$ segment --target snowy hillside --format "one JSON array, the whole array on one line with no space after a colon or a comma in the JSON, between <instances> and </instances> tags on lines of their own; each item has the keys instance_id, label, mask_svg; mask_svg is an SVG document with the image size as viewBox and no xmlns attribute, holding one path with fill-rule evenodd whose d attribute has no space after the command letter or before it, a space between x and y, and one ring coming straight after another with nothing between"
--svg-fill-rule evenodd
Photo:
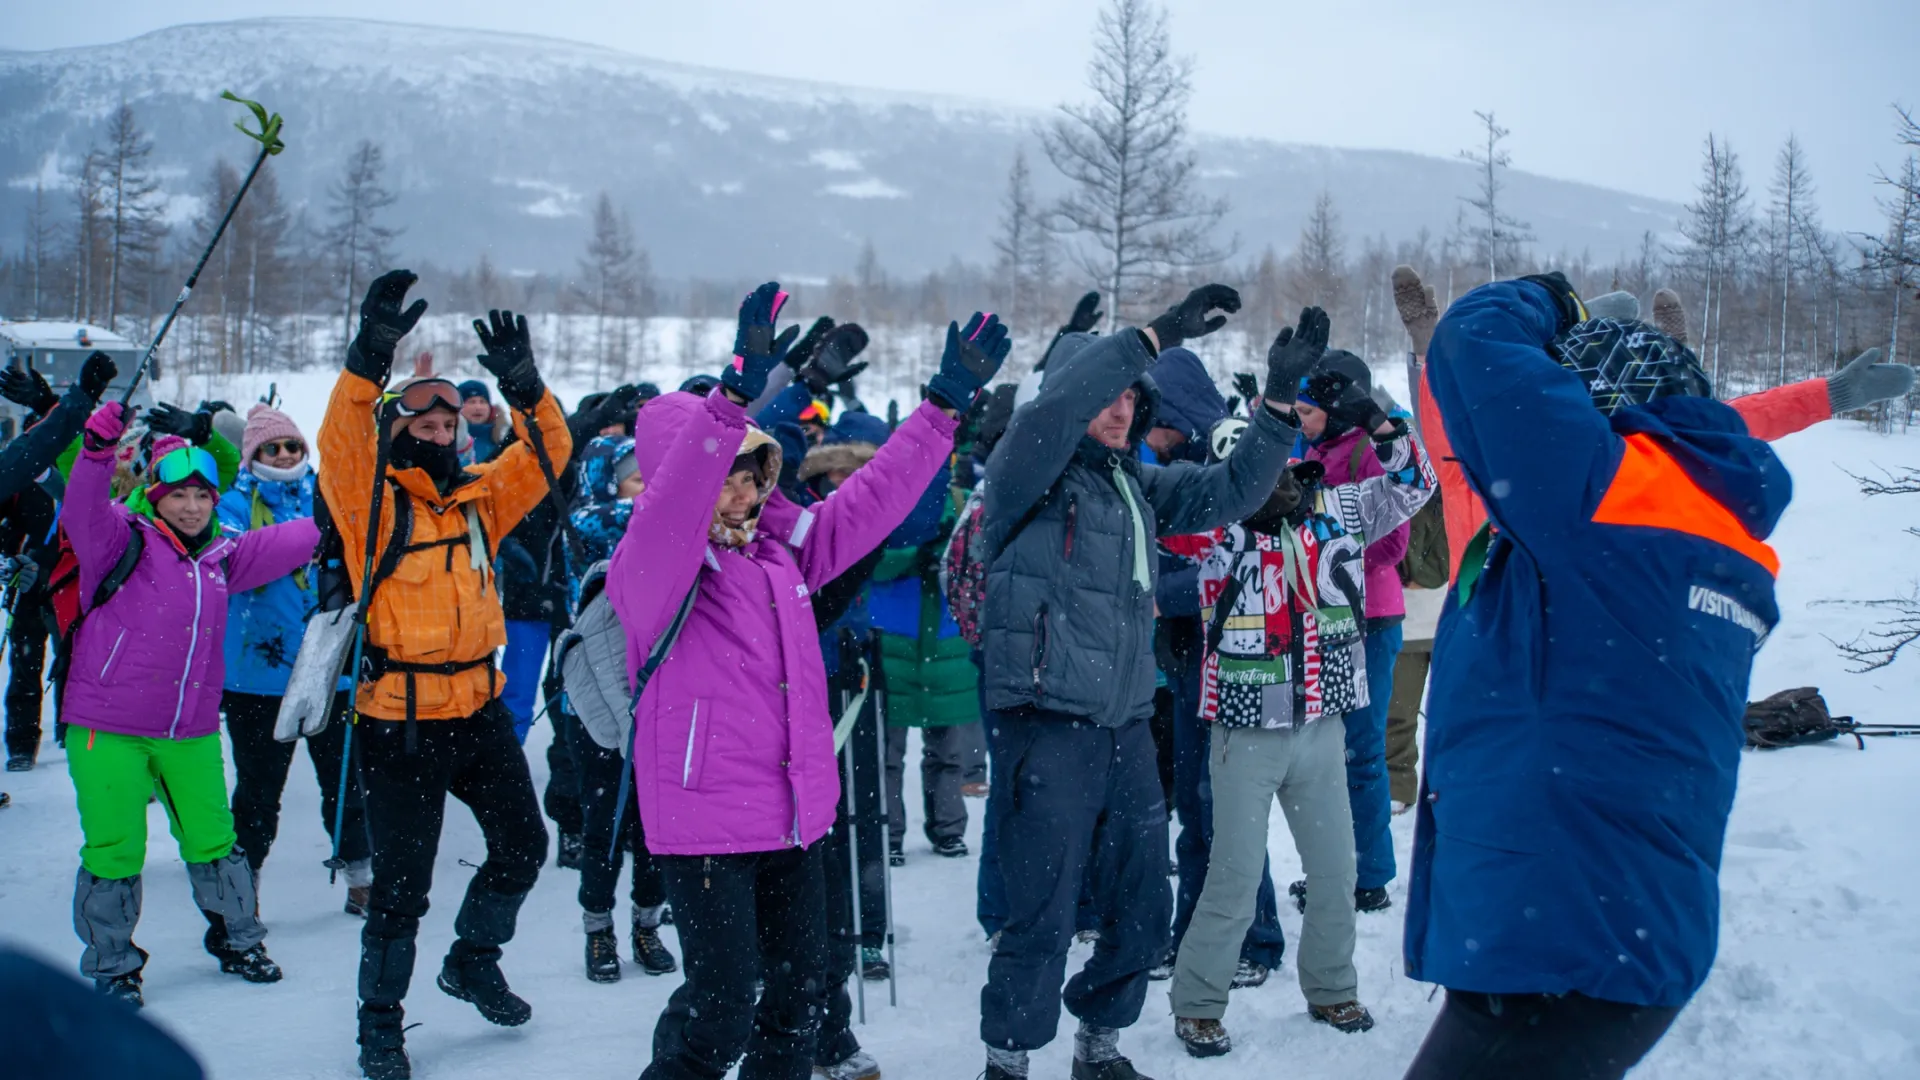
<instances>
[{"instance_id":1,"label":"snowy hillside","mask_svg":"<svg viewBox=\"0 0 1920 1080\"><path fill-rule=\"evenodd\" d=\"M156 157L177 212L188 215L210 162L247 154L219 91L230 88L286 115L288 151L273 164L290 195L319 211L351 148L363 137L384 145L404 256L466 266L485 248L503 268L568 270L583 244L593 200L604 189L629 210L658 270L671 275L823 275L847 269L868 238L890 269L917 272L960 258L985 262L1003 183L1017 144L1027 142L1043 192L1053 179L1030 133L1046 113L987 102L822 85L674 64L596 46L511 34L334 19L264 19L174 27L110 46L0 55L0 245L14 246L36 177L56 186L100 133L109 111L128 100L157 139ZM1392 151L1349 150L1202 136L1197 143L1206 185L1234 204L1222 236L1238 233L1245 249L1289 248L1319 192L1335 192L1349 235L1411 238L1421 227L1445 235L1472 183L1470 165ZM1510 212L1534 225L1543 252L1586 250L1604 260L1637 246L1644 230L1671 231L1678 206L1589 186L1515 172L1509 182ZM1276 134L1285 134L1287 108L1311 107L1306 101L1276 109Z\"/></svg>"},{"instance_id":2,"label":"snowy hillside","mask_svg":"<svg viewBox=\"0 0 1920 1080\"><path fill-rule=\"evenodd\" d=\"M1746 756L1722 871L1724 910L1719 964L1703 991L1637 1076L1653 1080L1911 1079L1920 1071L1920 934L1909 907L1920 886L1920 848L1911 839L1920 811L1920 738L1806 748ZM199 948L203 929L159 808L151 809L146 913L137 938L149 951L146 1013L182 1036L221 1079L354 1077L353 1014L359 923L340 913L342 890L327 888L316 789L306 763L297 760L289 780L279 842L262 879L262 907L286 981L260 988L221 975ZM581 974L582 940L573 873L547 868L526 908L504 964L514 986L536 1009L524 1029L496 1029L432 987L431 970L451 939L456 898L482 848L470 816L450 812L408 1015L416 1075L423 1078L633 1077L645 1062L652 1025L675 981L628 974L617 986L590 985ZM1878 437L1851 423L1829 423L1778 444L1794 475L1796 498L1774 539L1784 564L1779 590L1784 621L1762 651L1753 694L1817 683L1837 711L1873 721L1913 721L1920 656L1868 676L1848 674L1825 637L1850 638L1870 615L1814 602L1904 593L1920 542L1900 530L1920 522L1920 498L1862 498L1842 471L1920 464L1920 436ZM1174 1039L1161 988L1122 1046L1158 1080L1231 1080L1276 1077L1398 1078L1437 1009L1430 988L1400 976L1401 881L1393 911L1361 919L1358 962L1363 996L1380 1022L1369 1035L1343 1036L1306 1020L1291 958L1265 987L1236 993L1227 1019L1237 1047L1228 1059L1193 1062ZM886 1007L884 985L868 984L868 1024L857 1032L894 1079L971 1080L980 1070L976 1004L988 957L972 918L975 861L934 858L914 826L909 830L908 865L895 871L900 1007ZM80 837L63 754L48 744L34 773L0 775L15 804L0 814L0 935L71 971L81 948L70 932L70 891ZM310 434L318 423L331 377L312 373L279 380L295 417ZM1282 822L1272 830L1275 880L1292 881L1299 868ZM1035 1077L1065 1076L1070 1039L1034 1056ZM548 726L539 725L527 745L537 785L544 783ZM1412 821L1394 822L1404 869ZM1290 908L1281 914L1291 941L1300 925ZM230 384L236 401L265 388Z\"/></svg>"}]
</instances>

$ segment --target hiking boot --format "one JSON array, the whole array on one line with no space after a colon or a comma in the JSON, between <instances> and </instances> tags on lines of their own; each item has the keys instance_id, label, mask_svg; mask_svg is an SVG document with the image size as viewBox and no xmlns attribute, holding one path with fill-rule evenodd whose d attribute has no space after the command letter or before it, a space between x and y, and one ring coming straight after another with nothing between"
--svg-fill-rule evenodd
<instances>
[{"instance_id":1,"label":"hiking boot","mask_svg":"<svg viewBox=\"0 0 1920 1080\"><path fill-rule=\"evenodd\" d=\"M930 842L934 853L943 857L952 858L965 857L969 852L963 838L957 836L935 839Z\"/></svg>"},{"instance_id":2,"label":"hiking boot","mask_svg":"<svg viewBox=\"0 0 1920 1080\"><path fill-rule=\"evenodd\" d=\"M442 991L455 998L473 1004L485 1019L497 1025L510 1027L522 1025L530 1019L532 1012L530 1005L513 993L493 956L475 956L463 950L463 942L457 941L444 962L436 983Z\"/></svg>"},{"instance_id":3,"label":"hiking boot","mask_svg":"<svg viewBox=\"0 0 1920 1080\"><path fill-rule=\"evenodd\" d=\"M1161 961L1148 970L1148 977L1150 981L1165 981L1171 979L1174 973L1177 959L1177 949L1169 948Z\"/></svg>"},{"instance_id":4,"label":"hiking boot","mask_svg":"<svg viewBox=\"0 0 1920 1080\"><path fill-rule=\"evenodd\" d=\"M583 837L576 833L561 832L557 846L556 867L563 869L579 870L582 864L584 845Z\"/></svg>"},{"instance_id":5,"label":"hiking boot","mask_svg":"<svg viewBox=\"0 0 1920 1080\"><path fill-rule=\"evenodd\" d=\"M121 975L104 978L95 978L94 983L96 991L104 996L124 1003L135 1009L142 1009L144 1004L141 968Z\"/></svg>"},{"instance_id":6,"label":"hiking boot","mask_svg":"<svg viewBox=\"0 0 1920 1080\"><path fill-rule=\"evenodd\" d=\"M1312 1020L1326 1024L1344 1033L1360 1033L1370 1030L1375 1024L1369 1012L1355 1000L1331 1005L1310 1005L1308 1010Z\"/></svg>"},{"instance_id":7,"label":"hiking boot","mask_svg":"<svg viewBox=\"0 0 1920 1080\"><path fill-rule=\"evenodd\" d=\"M1230 1037L1219 1019L1176 1017L1175 1033L1191 1056L1201 1058L1221 1056L1230 1052L1232 1047Z\"/></svg>"},{"instance_id":8,"label":"hiking boot","mask_svg":"<svg viewBox=\"0 0 1920 1080\"><path fill-rule=\"evenodd\" d=\"M371 886L349 886L347 890L347 897L343 909L346 914L362 918L366 918L371 900Z\"/></svg>"},{"instance_id":9,"label":"hiking boot","mask_svg":"<svg viewBox=\"0 0 1920 1080\"><path fill-rule=\"evenodd\" d=\"M679 970L678 962L661 940L657 928L648 928L634 925L631 942L634 959L648 975L656 976L673 973Z\"/></svg>"},{"instance_id":10,"label":"hiking boot","mask_svg":"<svg viewBox=\"0 0 1920 1080\"><path fill-rule=\"evenodd\" d=\"M19 753L10 755L7 759L5 769L9 772L29 772L35 767L36 761L35 756L30 753Z\"/></svg>"},{"instance_id":11,"label":"hiking boot","mask_svg":"<svg viewBox=\"0 0 1920 1080\"><path fill-rule=\"evenodd\" d=\"M1367 889L1356 888L1354 895L1355 899L1355 910L1360 913L1375 913L1389 909L1393 904L1385 886Z\"/></svg>"},{"instance_id":12,"label":"hiking boot","mask_svg":"<svg viewBox=\"0 0 1920 1080\"><path fill-rule=\"evenodd\" d=\"M861 950L861 977L867 981L885 981L891 977L891 966L878 946L863 946Z\"/></svg>"},{"instance_id":13,"label":"hiking boot","mask_svg":"<svg viewBox=\"0 0 1920 1080\"><path fill-rule=\"evenodd\" d=\"M1025 1076L1017 1076L1013 1073L994 1065L989 1064L978 1080L1026 1080Z\"/></svg>"},{"instance_id":14,"label":"hiking boot","mask_svg":"<svg viewBox=\"0 0 1920 1080\"><path fill-rule=\"evenodd\" d=\"M238 975L248 982L260 984L279 982L283 976L282 970L267 954L263 943L257 943L246 950L225 950L217 954L220 961L220 968L223 973Z\"/></svg>"},{"instance_id":15,"label":"hiking boot","mask_svg":"<svg viewBox=\"0 0 1920 1080\"><path fill-rule=\"evenodd\" d=\"M889 846L888 861L890 866L896 868L905 866L906 858L901 844L890 842Z\"/></svg>"},{"instance_id":16,"label":"hiking boot","mask_svg":"<svg viewBox=\"0 0 1920 1080\"><path fill-rule=\"evenodd\" d=\"M1071 1080L1152 1080L1152 1078L1138 1072L1127 1058L1119 1057L1098 1063L1088 1063L1077 1058L1072 1062Z\"/></svg>"},{"instance_id":17,"label":"hiking boot","mask_svg":"<svg viewBox=\"0 0 1920 1080\"><path fill-rule=\"evenodd\" d=\"M830 1066L815 1065L812 1074L816 1080L880 1080L882 1074L876 1060L863 1050L857 1050L838 1064Z\"/></svg>"},{"instance_id":18,"label":"hiking boot","mask_svg":"<svg viewBox=\"0 0 1920 1080\"><path fill-rule=\"evenodd\" d=\"M1239 989L1259 987L1267 981L1271 970L1264 965L1242 958L1239 962L1234 976L1230 984L1230 989Z\"/></svg>"},{"instance_id":19,"label":"hiking boot","mask_svg":"<svg viewBox=\"0 0 1920 1080\"><path fill-rule=\"evenodd\" d=\"M357 1040L361 1047L358 1062L365 1080L411 1080L410 1061L404 1047L403 1011L400 1006L381 1007L361 1004L358 1017L359 1029Z\"/></svg>"},{"instance_id":20,"label":"hiking boot","mask_svg":"<svg viewBox=\"0 0 1920 1080\"><path fill-rule=\"evenodd\" d=\"M586 934L585 957L586 973L588 980L599 983L614 983L621 979L621 966L616 937L612 928L607 928L591 931Z\"/></svg>"}]
</instances>

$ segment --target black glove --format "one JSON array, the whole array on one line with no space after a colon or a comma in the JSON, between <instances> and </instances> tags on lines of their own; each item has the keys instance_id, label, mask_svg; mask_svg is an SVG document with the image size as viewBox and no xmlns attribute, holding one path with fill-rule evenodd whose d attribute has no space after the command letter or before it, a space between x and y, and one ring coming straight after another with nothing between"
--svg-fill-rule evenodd
<instances>
[{"instance_id":1,"label":"black glove","mask_svg":"<svg viewBox=\"0 0 1920 1080\"><path fill-rule=\"evenodd\" d=\"M103 351L95 351L84 362L77 382L83 392L92 400L97 402L118 375L117 364Z\"/></svg>"},{"instance_id":2,"label":"black glove","mask_svg":"<svg viewBox=\"0 0 1920 1080\"><path fill-rule=\"evenodd\" d=\"M975 312L963 332L957 323L950 322L940 370L927 385L926 394L935 403L962 413L969 409L980 392L999 370L1011 348L1010 332L994 315Z\"/></svg>"},{"instance_id":3,"label":"black glove","mask_svg":"<svg viewBox=\"0 0 1920 1080\"><path fill-rule=\"evenodd\" d=\"M767 282L743 299L739 314L733 361L720 376L723 387L749 404L765 392L768 376L784 359L800 332L796 324L776 338L774 330L779 312L788 298L777 282Z\"/></svg>"},{"instance_id":4,"label":"black glove","mask_svg":"<svg viewBox=\"0 0 1920 1080\"><path fill-rule=\"evenodd\" d=\"M1554 333L1555 337L1571 327L1587 320L1588 316L1583 303L1561 271L1553 271L1547 274L1531 275L1518 279L1540 285L1548 291L1559 310L1559 320Z\"/></svg>"},{"instance_id":5,"label":"black glove","mask_svg":"<svg viewBox=\"0 0 1920 1080\"><path fill-rule=\"evenodd\" d=\"M795 370L797 377L826 341L828 335L836 325L832 317L820 316L811 326L784 358L786 363Z\"/></svg>"},{"instance_id":6,"label":"black glove","mask_svg":"<svg viewBox=\"0 0 1920 1080\"><path fill-rule=\"evenodd\" d=\"M1242 372L1234 375L1231 383L1241 399L1250 405L1260 396L1260 389L1258 380L1252 373ZM1233 411L1230 407L1229 411L1230 415Z\"/></svg>"},{"instance_id":7,"label":"black glove","mask_svg":"<svg viewBox=\"0 0 1920 1080\"><path fill-rule=\"evenodd\" d=\"M162 402L149 413L148 430L158 433L176 435L197 446L205 446L212 434L212 412L205 410L189 412Z\"/></svg>"},{"instance_id":8,"label":"black glove","mask_svg":"<svg viewBox=\"0 0 1920 1080\"><path fill-rule=\"evenodd\" d=\"M1241 309L1241 300L1236 290L1222 284L1208 284L1195 289L1185 298L1149 323L1149 329L1153 330L1161 351L1177 346L1186 341L1210 334L1224 326L1227 320L1225 314L1206 318L1208 311L1218 309L1232 315Z\"/></svg>"},{"instance_id":9,"label":"black glove","mask_svg":"<svg viewBox=\"0 0 1920 1080\"><path fill-rule=\"evenodd\" d=\"M1388 420L1388 415L1366 390L1344 373L1331 371L1322 371L1309 378L1305 393L1323 409L1331 420L1360 430L1370 435Z\"/></svg>"},{"instance_id":10,"label":"black glove","mask_svg":"<svg viewBox=\"0 0 1920 1080\"><path fill-rule=\"evenodd\" d=\"M824 396L831 387L846 384L870 366L865 362L854 362L854 358L868 346L869 336L859 324L849 323L836 327L826 338L809 363L799 374L800 379L816 397Z\"/></svg>"},{"instance_id":11,"label":"black glove","mask_svg":"<svg viewBox=\"0 0 1920 1080\"><path fill-rule=\"evenodd\" d=\"M397 344L415 325L428 308L424 298L403 309L407 292L419 278L409 270L392 270L372 281L362 302L359 330L349 350L346 369L383 386L387 381Z\"/></svg>"},{"instance_id":12,"label":"black glove","mask_svg":"<svg viewBox=\"0 0 1920 1080\"><path fill-rule=\"evenodd\" d=\"M1291 405L1296 401L1302 380L1316 367L1326 350L1330 332L1330 319L1319 307L1308 307L1302 310L1298 327L1283 327L1268 350L1268 369L1264 397L1270 404Z\"/></svg>"},{"instance_id":13,"label":"black glove","mask_svg":"<svg viewBox=\"0 0 1920 1080\"><path fill-rule=\"evenodd\" d=\"M515 316L512 311L494 310L489 312L488 321L474 320L473 326L485 352L476 359L496 379L502 396L508 405L524 413L531 412L541 399L545 389L534 362L529 330L524 316Z\"/></svg>"},{"instance_id":14,"label":"black glove","mask_svg":"<svg viewBox=\"0 0 1920 1080\"><path fill-rule=\"evenodd\" d=\"M0 396L25 408L32 413L44 415L57 405L59 399L43 376L33 369L29 360L24 370L9 367L0 371ZM104 357L104 353L94 354Z\"/></svg>"},{"instance_id":15,"label":"black glove","mask_svg":"<svg viewBox=\"0 0 1920 1080\"><path fill-rule=\"evenodd\" d=\"M1099 309L1100 293L1096 291L1090 291L1081 297L1067 323L1061 329L1061 333L1084 333L1092 331L1098 326L1103 314Z\"/></svg>"},{"instance_id":16,"label":"black glove","mask_svg":"<svg viewBox=\"0 0 1920 1080\"><path fill-rule=\"evenodd\" d=\"M631 433L635 425L641 389L635 384L623 384L607 394L597 406L597 419L594 427L595 431L613 424L621 424Z\"/></svg>"}]
</instances>

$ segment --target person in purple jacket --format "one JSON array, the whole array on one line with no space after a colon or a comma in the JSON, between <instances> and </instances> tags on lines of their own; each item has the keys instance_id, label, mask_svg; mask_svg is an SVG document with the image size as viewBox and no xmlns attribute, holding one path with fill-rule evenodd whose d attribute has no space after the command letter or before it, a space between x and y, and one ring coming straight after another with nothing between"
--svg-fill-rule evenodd
<instances>
[{"instance_id":1,"label":"person in purple jacket","mask_svg":"<svg viewBox=\"0 0 1920 1080\"><path fill-rule=\"evenodd\" d=\"M645 686L634 717L632 752L637 799L649 846L661 866L684 953L685 978L657 1022L646 1080L720 1077L745 1053L740 1075L751 1080L809 1076L824 1002L825 904L819 841L833 824L839 797L839 771L811 594L875 548L904 518L951 453L957 420L997 371L1011 345L996 317L975 313L964 331L950 324L943 363L921 403L870 461L823 501L803 510L777 492L779 444L748 422L745 406L760 396L798 330L774 336L775 320L788 295L770 281L742 303L733 362L710 394L672 393L649 402L640 418L634 452L646 484L611 560L606 590L627 634L629 675L634 675L692 596L676 643ZM755 979L766 981L756 1006Z\"/></svg>"},{"instance_id":2,"label":"person in purple jacket","mask_svg":"<svg viewBox=\"0 0 1920 1080\"><path fill-rule=\"evenodd\" d=\"M141 972L148 954L131 940L141 910L149 796L157 796L168 816L197 902L210 924L203 943L224 971L258 983L279 981L281 972L264 950L265 928L258 919L254 874L236 843L222 756L218 713L224 679L224 643L229 593L253 589L294 571L311 559L319 534L310 517L227 537L215 517L219 473L211 454L173 435L156 439L145 491L151 511L139 514L111 498L114 450L130 415L125 405L108 402L88 419L67 487L63 522L78 561L85 616L76 629L63 713L69 723L68 756L84 838L73 903L74 929L86 946L79 966L101 992L139 1006L142 1002ZM102 582L125 576L103 600ZM136 542L138 554L127 567L122 559Z\"/></svg>"}]
</instances>

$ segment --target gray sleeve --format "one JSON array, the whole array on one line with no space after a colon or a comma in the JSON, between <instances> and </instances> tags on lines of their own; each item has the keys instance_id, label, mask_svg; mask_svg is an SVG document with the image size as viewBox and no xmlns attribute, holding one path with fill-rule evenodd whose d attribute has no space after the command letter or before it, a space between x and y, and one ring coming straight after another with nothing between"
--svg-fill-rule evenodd
<instances>
[{"instance_id":1,"label":"gray sleeve","mask_svg":"<svg viewBox=\"0 0 1920 1080\"><path fill-rule=\"evenodd\" d=\"M1240 521L1260 507L1272 493L1299 432L1276 417L1268 407L1259 409L1231 455L1225 461L1203 467L1184 463L1163 467L1144 466L1140 471L1141 485L1154 512L1159 536L1198 533Z\"/></svg>"},{"instance_id":2,"label":"gray sleeve","mask_svg":"<svg viewBox=\"0 0 1920 1080\"><path fill-rule=\"evenodd\" d=\"M791 385L797 373L789 364L781 363L768 376L766 388L760 396L747 406L748 416L755 416Z\"/></svg>"},{"instance_id":3,"label":"gray sleeve","mask_svg":"<svg viewBox=\"0 0 1920 1080\"><path fill-rule=\"evenodd\" d=\"M1371 477L1342 487L1353 489L1352 506L1341 508L1353 518L1342 523L1352 530L1357 530L1369 544L1409 521L1432 496L1437 488L1437 479L1418 437L1410 432L1404 436L1373 447L1385 470L1383 475Z\"/></svg>"}]
</instances>

